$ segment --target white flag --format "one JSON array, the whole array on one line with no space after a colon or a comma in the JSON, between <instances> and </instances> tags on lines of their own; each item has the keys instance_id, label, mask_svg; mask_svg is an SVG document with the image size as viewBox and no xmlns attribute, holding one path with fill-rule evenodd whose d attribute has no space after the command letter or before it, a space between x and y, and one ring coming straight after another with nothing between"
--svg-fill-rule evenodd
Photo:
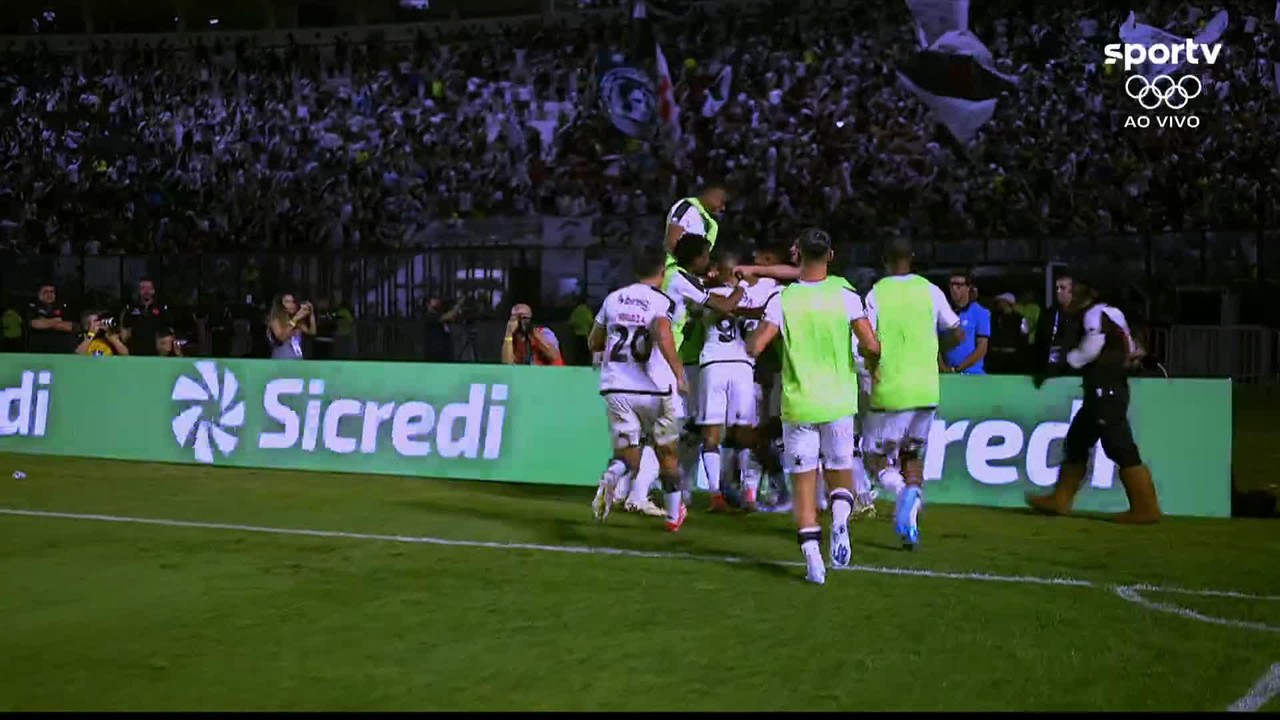
<instances>
[{"instance_id":1,"label":"white flag","mask_svg":"<svg viewBox=\"0 0 1280 720\"><path fill-rule=\"evenodd\" d=\"M655 44L658 79L658 117L662 126L669 128L674 138L678 139L681 135L681 129L678 116L679 110L674 97L674 87L668 64L664 54L659 44Z\"/></svg>"},{"instance_id":2,"label":"white flag","mask_svg":"<svg viewBox=\"0 0 1280 720\"><path fill-rule=\"evenodd\" d=\"M967 143L974 138L978 131L993 116L999 94L1017 83L1016 78L997 72L990 52L978 38L968 31L950 31L898 72L898 77L904 87L917 96L961 143Z\"/></svg>"},{"instance_id":3,"label":"white flag","mask_svg":"<svg viewBox=\"0 0 1280 720\"><path fill-rule=\"evenodd\" d=\"M1124 43L1140 44L1149 47L1154 44L1175 45L1183 45L1187 39L1156 27L1137 22L1135 13L1131 12L1127 19L1120 25L1119 36ZM1218 42L1228 27L1229 21L1228 13L1224 10L1217 13L1193 39L1198 44L1213 44ZM1147 61L1136 68L1138 74L1149 78L1176 70L1182 63L1173 63L1157 64Z\"/></svg>"},{"instance_id":4,"label":"white flag","mask_svg":"<svg viewBox=\"0 0 1280 720\"><path fill-rule=\"evenodd\" d=\"M923 36L922 47L929 47L948 32L955 30L968 30L969 0L907 0L907 4L917 25L918 34Z\"/></svg>"},{"instance_id":5,"label":"white flag","mask_svg":"<svg viewBox=\"0 0 1280 720\"><path fill-rule=\"evenodd\" d=\"M705 117L711 117L718 113L729 98L732 80L732 66L726 65L717 75L715 80L707 90L701 114Z\"/></svg>"}]
</instances>

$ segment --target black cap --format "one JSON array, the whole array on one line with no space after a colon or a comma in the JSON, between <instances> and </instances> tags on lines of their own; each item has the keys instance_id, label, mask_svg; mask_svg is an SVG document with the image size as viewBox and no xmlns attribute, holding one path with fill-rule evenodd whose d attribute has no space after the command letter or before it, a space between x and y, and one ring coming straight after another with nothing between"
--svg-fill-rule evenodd
<instances>
[{"instance_id":1,"label":"black cap","mask_svg":"<svg viewBox=\"0 0 1280 720\"><path fill-rule=\"evenodd\" d=\"M816 258L824 256L833 249L830 234L817 227L804 229L799 235L796 242L797 247L802 257Z\"/></svg>"}]
</instances>

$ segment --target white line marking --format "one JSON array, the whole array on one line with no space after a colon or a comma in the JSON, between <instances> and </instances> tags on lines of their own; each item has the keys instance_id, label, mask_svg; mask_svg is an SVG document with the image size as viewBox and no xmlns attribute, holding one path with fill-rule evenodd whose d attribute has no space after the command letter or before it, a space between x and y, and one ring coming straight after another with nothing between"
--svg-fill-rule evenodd
<instances>
[{"instance_id":1,"label":"white line marking","mask_svg":"<svg viewBox=\"0 0 1280 720\"><path fill-rule=\"evenodd\" d=\"M1112 591L1118 596L1128 601L1149 609L1168 613L1208 623L1263 632L1280 632L1280 627L1269 625L1265 623L1237 620L1209 615L1171 603L1166 603L1150 600L1142 596L1141 591L1156 592L1170 592L1201 596L1230 597L1257 600L1275 600L1280 599L1273 596L1257 596L1225 591L1193 591L1177 589L1167 589L1146 585L1130 585L1126 586L1113 586Z\"/></svg>"},{"instance_id":2,"label":"white line marking","mask_svg":"<svg viewBox=\"0 0 1280 720\"><path fill-rule=\"evenodd\" d=\"M650 559L676 559L733 564L755 564L785 567L803 567L805 563L779 560L762 560L731 556L719 556L663 551L650 551L594 546L571 546L448 539L428 536L394 535L277 527L95 514L87 514L0 508L0 515L81 520L300 536L367 540L455 547L519 550L585 555L600 555ZM1109 586L1118 597L1146 608L1204 622L1266 632L1280 632L1280 628L1264 624L1208 616L1180 606L1148 600L1140 593L1151 592L1270 601L1280 601L1280 596L1258 595L1226 590L1165 587L1147 584ZM851 565L840 570L896 576L1087 588L1102 588L1098 583L1083 579L1004 575L973 572L951 572L912 568L863 565Z\"/></svg>"},{"instance_id":3,"label":"white line marking","mask_svg":"<svg viewBox=\"0 0 1280 720\"><path fill-rule=\"evenodd\" d=\"M1257 711L1267 704L1272 698L1280 694L1280 662L1272 665L1267 673L1255 683L1253 687L1242 697L1226 709L1231 712L1253 712Z\"/></svg>"}]
</instances>

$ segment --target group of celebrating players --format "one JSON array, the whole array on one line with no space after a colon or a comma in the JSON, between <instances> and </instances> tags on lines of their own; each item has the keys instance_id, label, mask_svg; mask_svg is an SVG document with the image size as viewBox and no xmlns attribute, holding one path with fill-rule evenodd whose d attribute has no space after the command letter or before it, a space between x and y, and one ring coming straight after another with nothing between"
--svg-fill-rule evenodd
<instances>
[{"instance_id":1,"label":"group of celebrating players","mask_svg":"<svg viewBox=\"0 0 1280 720\"><path fill-rule=\"evenodd\" d=\"M601 478L592 507L597 519L604 520L617 502L634 512L665 516L667 530L677 532L686 520L690 486L699 466L705 471L713 511L736 504L755 509L763 476L779 469L791 480L790 499L810 583L825 583L820 511L831 510L828 556L832 567L849 566L852 554L848 525L852 516L874 513L872 477L895 498L894 526L904 548L915 549L920 543L919 514L924 502L923 457L941 393L937 358L940 346L964 340L960 321L940 288L912 271L912 249L905 237L888 241L885 253L886 274L863 299L844 279L827 273L834 252L830 235L819 228L806 229L791 245L758 247L749 266L734 251L718 248L712 261L717 226L712 215L723 207L723 188L712 186L676 204L669 218L667 244L637 249L632 261L636 282L607 295L587 342L600 359L600 391L605 401L614 453ZM1067 437L1068 464L1100 438L1088 428ZM697 454L682 458L681 435L685 418L691 418L701 441ZM1145 472L1134 445L1121 464L1122 481ZM660 508L648 497L653 480L660 482L665 506ZM778 496L789 493L784 480L776 484ZM1070 498L1049 508L1066 512ZM1121 441L1102 435L1103 447Z\"/></svg>"}]
</instances>

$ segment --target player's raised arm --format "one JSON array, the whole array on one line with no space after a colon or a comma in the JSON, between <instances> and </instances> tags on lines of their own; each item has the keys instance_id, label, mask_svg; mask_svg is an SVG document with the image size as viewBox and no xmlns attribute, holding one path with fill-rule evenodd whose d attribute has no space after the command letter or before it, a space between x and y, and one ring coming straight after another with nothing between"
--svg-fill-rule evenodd
<instances>
[{"instance_id":1,"label":"player's raised arm","mask_svg":"<svg viewBox=\"0 0 1280 720\"><path fill-rule=\"evenodd\" d=\"M756 265L748 266L741 266L734 268L735 273L759 277L770 278L781 281L796 281L800 275L800 268L792 265L780 264L781 265L761 266Z\"/></svg>"},{"instance_id":2,"label":"player's raised arm","mask_svg":"<svg viewBox=\"0 0 1280 720\"><path fill-rule=\"evenodd\" d=\"M728 315L735 314L742 299L745 292L745 288L743 284L738 284L728 296L708 293L705 305L715 311L724 315Z\"/></svg>"}]
</instances>

